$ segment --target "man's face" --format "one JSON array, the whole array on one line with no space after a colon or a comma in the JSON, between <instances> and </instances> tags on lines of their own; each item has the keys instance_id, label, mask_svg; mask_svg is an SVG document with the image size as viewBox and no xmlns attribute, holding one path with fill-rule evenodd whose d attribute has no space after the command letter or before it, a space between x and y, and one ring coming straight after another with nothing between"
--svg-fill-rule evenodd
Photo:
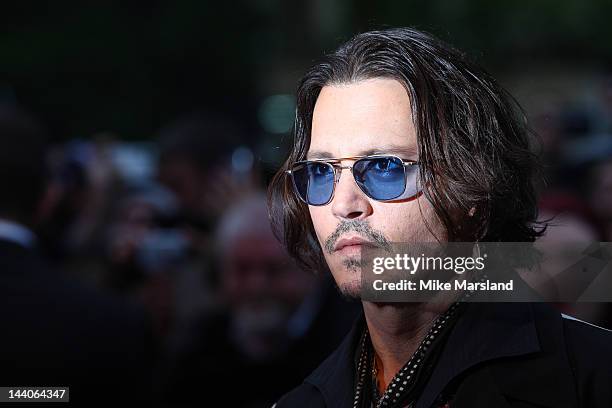
<instances>
[{"instance_id":1,"label":"man's face","mask_svg":"<svg viewBox=\"0 0 612 408\"><path fill-rule=\"evenodd\" d=\"M315 283L315 276L297 268L283 248L269 230L248 232L234 238L223 252L221 262L222 289L228 301L231 313L230 334L235 345L246 355L255 360L271 358L284 350L289 339L286 328L291 315L313 289Z\"/></svg>"},{"instance_id":2,"label":"man's face","mask_svg":"<svg viewBox=\"0 0 612 408\"><path fill-rule=\"evenodd\" d=\"M311 143L307 158L344 157L387 153L396 155L405 160L418 160L416 133L412 119L410 101L407 92L399 82L391 79L372 79L344 85L327 86L322 89L315 106L312 123ZM346 295L358 298L361 284L358 263L362 245L350 245L339 248L343 240L358 237L378 245L395 242L427 242L446 239L446 234L427 199L422 194L412 199L390 202L379 202L367 197L356 184L349 170L344 169L335 189L333 200L326 206L308 206L317 237L338 287ZM345 160L342 165L352 165L353 161Z\"/></svg>"}]
</instances>

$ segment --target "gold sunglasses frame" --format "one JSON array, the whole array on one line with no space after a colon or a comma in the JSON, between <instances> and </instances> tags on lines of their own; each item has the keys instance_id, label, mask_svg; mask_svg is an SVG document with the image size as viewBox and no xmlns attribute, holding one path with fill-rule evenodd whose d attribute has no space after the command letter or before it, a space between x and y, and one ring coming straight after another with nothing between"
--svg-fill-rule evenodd
<instances>
[{"instance_id":1,"label":"gold sunglasses frame","mask_svg":"<svg viewBox=\"0 0 612 408\"><path fill-rule=\"evenodd\" d=\"M407 173L406 168L420 164L419 161L411 160L405 160L398 156L390 154L377 154L375 155L353 156L338 158L327 158L308 160L303 160L293 163L292 167L299 166L297 165L316 162L323 163L331 166L334 173L334 183L330 197L328 201L322 204L311 204L304 200L298 191L294 176L293 169L285 170L285 173L291 177L293 187L294 191L300 200L301 201L308 205L317 206L323 206L329 204L333 199L335 194L336 186L340 179L343 169L349 169L355 182L359 188L365 195L374 200L382 202L389 202L398 201L397 197L392 199L382 200L371 197L357 182L354 177L353 168L356 162L365 159L371 159L388 157L398 159L404 166L404 174L405 182L406 184ZM344 166L340 164L344 160L351 160L355 161L352 165ZM421 189L418 190L411 198L418 196L421 192Z\"/></svg>"}]
</instances>

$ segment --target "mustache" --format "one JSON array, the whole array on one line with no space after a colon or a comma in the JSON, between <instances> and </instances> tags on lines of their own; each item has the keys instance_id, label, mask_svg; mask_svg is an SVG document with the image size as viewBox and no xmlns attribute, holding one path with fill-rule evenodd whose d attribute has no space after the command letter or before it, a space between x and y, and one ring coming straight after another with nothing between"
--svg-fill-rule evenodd
<instances>
[{"instance_id":1,"label":"mustache","mask_svg":"<svg viewBox=\"0 0 612 408\"><path fill-rule=\"evenodd\" d=\"M333 233L325 240L324 247L325 251L330 254L333 253L336 242L342 235L352 231L354 231L383 249L389 253L391 250L391 243L382 233L373 229L366 220L342 220L338 225Z\"/></svg>"}]
</instances>

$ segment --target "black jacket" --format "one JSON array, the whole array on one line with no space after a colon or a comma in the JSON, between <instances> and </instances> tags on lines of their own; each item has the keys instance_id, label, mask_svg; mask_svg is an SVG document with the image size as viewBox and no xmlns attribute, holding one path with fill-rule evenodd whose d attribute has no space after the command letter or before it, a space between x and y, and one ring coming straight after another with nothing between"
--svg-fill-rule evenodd
<instances>
[{"instance_id":1,"label":"black jacket","mask_svg":"<svg viewBox=\"0 0 612 408\"><path fill-rule=\"evenodd\" d=\"M451 391L454 395L449 404L451 408L486 408L535 407L568 408L584 407L595 408L612 408L612 332L562 315L550 306L539 303L472 303L467 305L449 336L435 368L415 407L424 408L441 406L437 399L441 394ZM357 343L365 322L362 315L338 349L323 362L300 386L287 394L277 403L276 408L326 407L333 408L352 407L353 400L355 368L354 360Z\"/></svg>"}]
</instances>

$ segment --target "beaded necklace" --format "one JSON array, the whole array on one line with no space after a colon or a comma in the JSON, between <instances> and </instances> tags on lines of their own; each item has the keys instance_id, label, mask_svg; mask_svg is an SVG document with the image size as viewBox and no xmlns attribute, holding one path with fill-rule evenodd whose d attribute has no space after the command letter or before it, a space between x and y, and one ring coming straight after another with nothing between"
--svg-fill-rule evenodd
<instances>
[{"instance_id":1,"label":"beaded necklace","mask_svg":"<svg viewBox=\"0 0 612 408\"><path fill-rule=\"evenodd\" d=\"M393 378L382 395L378 396L377 387L374 380L376 371L374 362L375 354L370 341L369 332L366 326L361 339L361 352L357 367L358 377L353 406L355 408L363 408L366 379L370 374L373 380L372 389L374 396L373 408L388 408L392 407L405 398L416 383L417 376L423 365L435 340L440 337L453 319L457 315L456 311L461 303L455 301L447 310L435 320L424 338L411 358Z\"/></svg>"},{"instance_id":2,"label":"beaded necklace","mask_svg":"<svg viewBox=\"0 0 612 408\"><path fill-rule=\"evenodd\" d=\"M474 291L467 291L462 293L459 299L455 302L442 314L435 319L428 332L419 345L411 358L391 380L382 396L378 396L378 389L376 382L375 354L371 343L367 324L361 338L361 350L357 368L358 377L355 392L353 408L371 408L362 406L364 402L365 382L368 375L373 376L372 392L374 401L371 407L378 408L390 408L405 398L417 381L418 374L426 360L430 355L430 350L435 341L441 337L451 325L458 315L457 311L460 306L473 295ZM487 274L483 273L474 278L483 283L487 278ZM411 408L412 402L404 408Z\"/></svg>"}]
</instances>

